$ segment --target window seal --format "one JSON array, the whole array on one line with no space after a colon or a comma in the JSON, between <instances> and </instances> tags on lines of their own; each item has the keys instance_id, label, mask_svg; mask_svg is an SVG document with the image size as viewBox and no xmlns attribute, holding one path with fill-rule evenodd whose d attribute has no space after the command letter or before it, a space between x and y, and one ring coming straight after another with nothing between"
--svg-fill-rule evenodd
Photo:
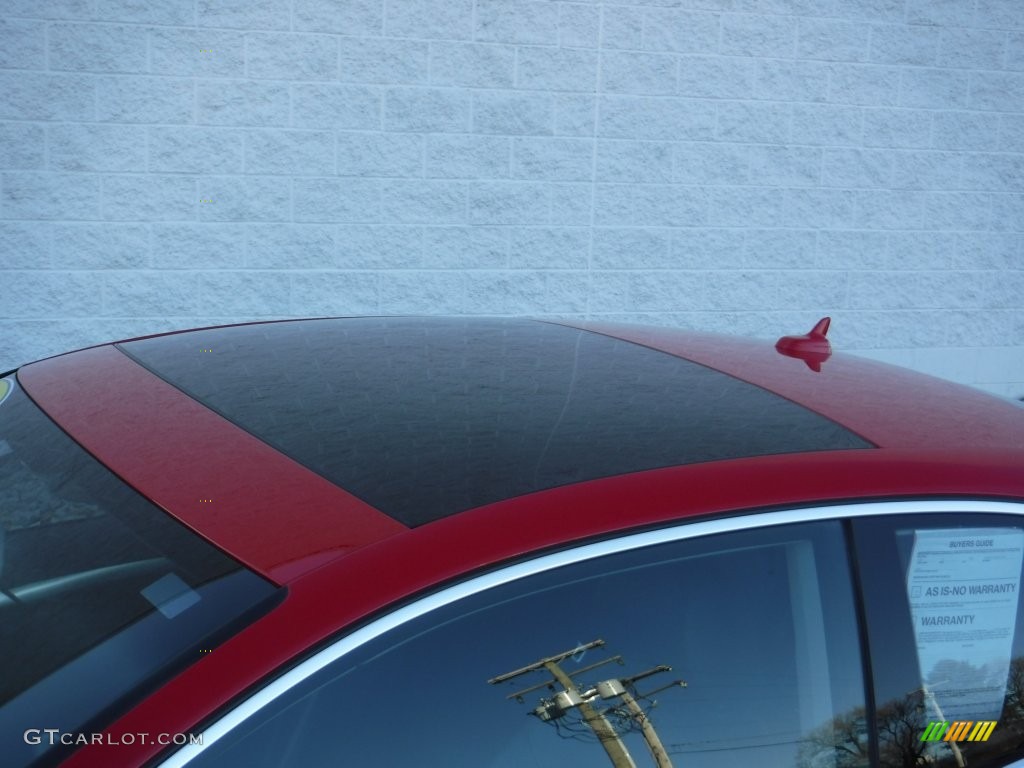
<instances>
[{"instance_id":1,"label":"window seal","mask_svg":"<svg viewBox=\"0 0 1024 768\"><path fill-rule=\"evenodd\" d=\"M861 673L865 699L865 723L867 727L869 765L874 766L880 765L880 749L877 730L872 724L876 723L877 715L872 654L870 640L868 635L866 609L864 601L864 588L861 578L860 562L857 551L852 521L848 518L842 521L849 572L853 594L856 625L861 656Z\"/></svg>"}]
</instances>

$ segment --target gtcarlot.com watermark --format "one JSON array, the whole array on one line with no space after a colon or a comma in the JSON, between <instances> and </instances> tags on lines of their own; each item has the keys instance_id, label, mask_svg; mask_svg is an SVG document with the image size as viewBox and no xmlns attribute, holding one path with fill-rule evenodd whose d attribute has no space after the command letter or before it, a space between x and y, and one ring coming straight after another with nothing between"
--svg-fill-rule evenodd
<instances>
[{"instance_id":1,"label":"gtcarlot.com watermark","mask_svg":"<svg viewBox=\"0 0 1024 768\"><path fill-rule=\"evenodd\" d=\"M110 734L98 733L74 733L51 728L31 728L24 731L23 738L26 744L33 745L45 744L53 746L58 744L68 746L103 745L132 745L136 744L165 746L172 745L180 746L192 744L203 745L203 734L167 733L155 733L145 732Z\"/></svg>"}]
</instances>

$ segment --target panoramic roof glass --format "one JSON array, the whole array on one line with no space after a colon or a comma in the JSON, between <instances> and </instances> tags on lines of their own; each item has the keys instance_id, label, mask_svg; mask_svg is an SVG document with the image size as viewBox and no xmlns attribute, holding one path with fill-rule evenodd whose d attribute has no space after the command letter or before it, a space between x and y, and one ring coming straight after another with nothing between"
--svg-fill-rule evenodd
<instances>
[{"instance_id":1,"label":"panoramic roof glass","mask_svg":"<svg viewBox=\"0 0 1024 768\"><path fill-rule=\"evenodd\" d=\"M526 319L434 318L391 317L293 321L222 328L156 337L120 344L119 348L172 384L311 469L407 525L414 526L483 504L569 483L675 465L769 454L874 447L843 427L788 400L727 375L665 353L584 330Z\"/></svg>"}]
</instances>

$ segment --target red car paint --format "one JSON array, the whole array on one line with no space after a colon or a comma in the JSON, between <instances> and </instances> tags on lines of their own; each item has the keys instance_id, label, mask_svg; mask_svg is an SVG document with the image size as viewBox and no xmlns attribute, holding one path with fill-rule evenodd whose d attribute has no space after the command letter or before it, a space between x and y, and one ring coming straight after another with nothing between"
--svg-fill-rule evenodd
<instances>
[{"instance_id":1,"label":"red car paint","mask_svg":"<svg viewBox=\"0 0 1024 768\"><path fill-rule=\"evenodd\" d=\"M769 344L659 329L581 323L575 326L644 344L742 378L825 415L878 445L877 449L767 456L673 467L600 479L508 499L409 530L283 457L107 346L54 358L22 368L18 380L41 407L120 476L204 536L289 589L284 603L181 673L104 731L113 742L82 747L65 764L72 766L138 765L159 754L159 744L119 744L119 734L192 732L204 720L324 640L398 602L479 569L572 542L691 517L795 505L889 498L1024 498L1024 411L978 392L877 363L836 355L816 374L801 361L779 355ZM210 487L245 527L224 524L195 500ZM197 451L197 445L230 457L231 477ZM298 536L281 527L282 510L301 511L303 519L288 517Z\"/></svg>"}]
</instances>

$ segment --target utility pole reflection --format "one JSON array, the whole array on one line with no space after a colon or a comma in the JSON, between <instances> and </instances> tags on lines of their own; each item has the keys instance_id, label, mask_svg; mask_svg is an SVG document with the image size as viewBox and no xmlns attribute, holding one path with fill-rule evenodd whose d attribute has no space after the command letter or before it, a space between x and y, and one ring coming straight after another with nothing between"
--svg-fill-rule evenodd
<instances>
[{"instance_id":1,"label":"utility pole reflection","mask_svg":"<svg viewBox=\"0 0 1024 768\"><path fill-rule=\"evenodd\" d=\"M558 654L540 659L523 667L502 674L488 680L488 684L500 684L524 675L543 670L550 674L550 679L508 695L507 698L523 703L525 695L543 689L554 693L550 696L541 696L539 704L531 713L543 722L558 722L577 712L582 722L592 731L607 754L614 768L636 768L636 764L608 716L613 714L617 720L639 728L646 742L657 768L674 768L648 714L636 700L671 687L686 687L685 681L677 680L648 694L636 694L634 682L672 669L666 665L661 665L632 676L605 679L593 686L582 686L572 679L609 663L625 664L621 656L615 656L568 673L561 666L566 659L591 649L604 647L604 639L598 639ZM600 702L616 701L620 702L599 710Z\"/></svg>"}]
</instances>

